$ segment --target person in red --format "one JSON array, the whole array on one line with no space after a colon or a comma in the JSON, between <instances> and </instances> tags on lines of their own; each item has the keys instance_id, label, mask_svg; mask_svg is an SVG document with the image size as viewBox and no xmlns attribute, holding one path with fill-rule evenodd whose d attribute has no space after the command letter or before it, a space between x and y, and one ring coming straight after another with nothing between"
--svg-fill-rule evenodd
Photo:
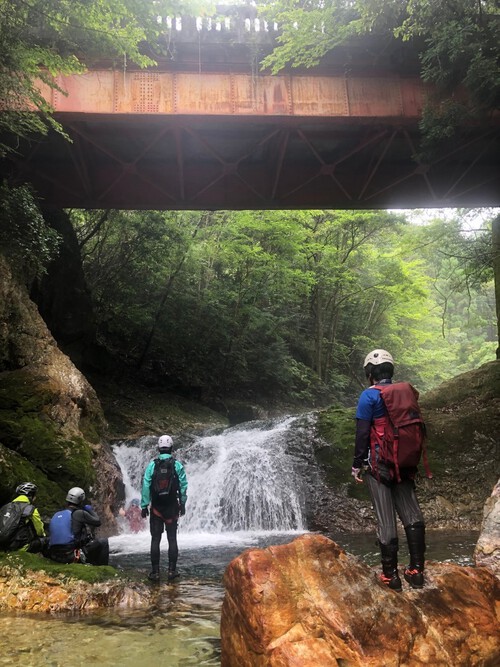
<instances>
[{"instance_id":1,"label":"person in red","mask_svg":"<svg viewBox=\"0 0 500 667\"><path fill-rule=\"evenodd\" d=\"M410 564L404 569L404 579L414 588L422 588L424 584L425 525L423 515L416 496L414 479L417 471L416 467L402 468L395 473L393 466L381 458L378 444L384 436L383 424L387 416L387 411L381 395L383 386L393 384L394 360L390 353L382 349L375 349L366 356L363 367L370 386L362 392L359 398L356 414L356 431L354 456L351 473L356 483L366 483L371 498L377 521L377 535L381 553L382 572L380 576L381 581L391 589L397 591L402 591L402 583L398 573L398 537L396 519L396 513L403 524L407 539L410 555Z\"/></svg>"},{"instance_id":2,"label":"person in red","mask_svg":"<svg viewBox=\"0 0 500 667\"><path fill-rule=\"evenodd\" d=\"M138 533L146 527L146 521L142 518L140 504L140 499L134 498L131 502L130 506L124 511L124 516L127 521L129 525L130 530L134 533Z\"/></svg>"}]
</instances>

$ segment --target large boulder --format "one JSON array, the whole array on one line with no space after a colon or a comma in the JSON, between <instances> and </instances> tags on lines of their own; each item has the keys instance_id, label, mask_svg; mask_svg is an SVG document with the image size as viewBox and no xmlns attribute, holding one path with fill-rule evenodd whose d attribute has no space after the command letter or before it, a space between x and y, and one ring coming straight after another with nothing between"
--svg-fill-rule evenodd
<instances>
[{"instance_id":1,"label":"large boulder","mask_svg":"<svg viewBox=\"0 0 500 667\"><path fill-rule=\"evenodd\" d=\"M405 589L402 593L393 592L378 582L377 572L344 551L334 542L320 535L307 534L286 545L246 550L229 564L224 577L225 593L221 621L222 667L319 667L345 665L351 667L397 666L468 667L500 664L500 625L496 611L500 602L500 581L485 568L463 567L447 563L429 563L426 572L427 582L422 590Z\"/></svg>"},{"instance_id":2,"label":"large boulder","mask_svg":"<svg viewBox=\"0 0 500 667\"><path fill-rule=\"evenodd\" d=\"M419 490L419 497L428 527L437 528L478 529L481 523L483 507L500 475L500 458L498 454L498 430L500 422L500 359L487 363L476 369L452 378L421 397L420 403L428 429L428 450L433 480L422 480Z\"/></svg>"},{"instance_id":3,"label":"large boulder","mask_svg":"<svg viewBox=\"0 0 500 667\"><path fill-rule=\"evenodd\" d=\"M474 553L474 560L477 566L484 566L489 568L496 576L500 578L500 479L495 486L490 497L487 501L484 508L484 516L481 531Z\"/></svg>"},{"instance_id":4,"label":"large boulder","mask_svg":"<svg viewBox=\"0 0 500 667\"><path fill-rule=\"evenodd\" d=\"M16 485L23 481L34 481L39 487L37 503L43 516L47 516L63 505L68 487L79 486L92 491L92 501L100 513L107 533L115 529L115 521L110 503L121 482L121 475L105 438L106 426L101 407L95 391L66 355L62 353L30 298L25 287L14 277L7 261L0 254L0 468L0 505L11 500Z\"/></svg>"}]
</instances>

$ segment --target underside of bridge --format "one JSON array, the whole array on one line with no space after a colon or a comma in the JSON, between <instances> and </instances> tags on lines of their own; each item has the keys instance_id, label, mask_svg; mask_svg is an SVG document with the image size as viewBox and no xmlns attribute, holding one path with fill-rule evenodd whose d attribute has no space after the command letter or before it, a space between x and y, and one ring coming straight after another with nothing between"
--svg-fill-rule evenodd
<instances>
[{"instance_id":1,"label":"underside of bridge","mask_svg":"<svg viewBox=\"0 0 500 667\"><path fill-rule=\"evenodd\" d=\"M183 33L175 38L175 56L153 70L124 72L102 64L82 76L58 77L58 85L67 95L48 89L44 93L70 140L52 131L48 136L13 144L15 150L0 165L0 174L14 184L30 182L47 203L62 207L137 209L265 209L332 208L357 209L500 206L500 119L466 126L431 160L419 159L419 121L428 91L418 77L418 58L404 46L360 40L360 44L332 52L322 66L314 70L273 76L262 73L256 65L270 45L256 55L255 42L235 44L230 35L197 32L185 24Z\"/></svg>"},{"instance_id":2,"label":"underside of bridge","mask_svg":"<svg viewBox=\"0 0 500 667\"><path fill-rule=\"evenodd\" d=\"M499 130L492 128L471 128L430 163L424 164L414 159L419 139L416 123L388 122L378 119L280 117L176 116L67 114L60 118L72 142L52 132L48 137L22 145L3 167L12 182L31 182L42 198L51 204L64 207L135 209L289 209L312 208L378 209L383 208L500 206Z\"/></svg>"}]
</instances>

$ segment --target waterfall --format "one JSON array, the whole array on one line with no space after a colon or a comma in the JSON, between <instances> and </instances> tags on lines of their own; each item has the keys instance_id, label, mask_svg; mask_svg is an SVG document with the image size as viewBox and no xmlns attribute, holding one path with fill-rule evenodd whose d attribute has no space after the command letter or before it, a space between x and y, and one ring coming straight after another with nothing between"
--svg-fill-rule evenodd
<instances>
[{"instance_id":1,"label":"waterfall","mask_svg":"<svg viewBox=\"0 0 500 667\"><path fill-rule=\"evenodd\" d=\"M134 441L127 441L119 443L113 446L113 453L121 471L125 490L125 505L129 504L133 498L141 498L141 493L142 477L145 469L150 460L158 454L156 447L158 438L151 436L146 436Z\"/></svg>"},{"instance_id":2,"label":"waterfall","mask_svg":"<svg viewBox=\"0 0 500 667\"><path fill-rule=\"evenodd\" d=\"M218 434L193 437L173 454L184 464L188 481L188 498L186 514L180 523L180 533L221 533L270 531L274 532L304 530L303 507L306 488L295 459L287 447L290 429L296 418L289 417L271 422L252 422L229 428ZM148 436L135 441L116 444L112 449L122 472L127 502L140 495L142 475L148 462L157 455L157 438Z\"/></svg>"}]
</instances>

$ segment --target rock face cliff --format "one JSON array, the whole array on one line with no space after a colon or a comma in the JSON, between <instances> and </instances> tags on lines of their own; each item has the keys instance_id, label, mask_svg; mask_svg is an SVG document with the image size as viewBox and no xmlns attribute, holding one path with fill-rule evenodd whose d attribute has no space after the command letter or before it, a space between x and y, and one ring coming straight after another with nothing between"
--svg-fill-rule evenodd
<instances>
[{"instance_id":1,"label":"rock face cliff","mask_svg":"<svg viewBox=\"0 0 500 667\"><path fill-rule=\"evenodd\" d=\"M71 486L80 486L89 492L103 520L103 533L113 530L115 522L111 505L121 481L118 468L105 441L106 426L99 401L91 386L66 355L61 352L35 306L29 298L26 288L15 279L6 260L0 255L0 465L2 473L0 477L0 505L9 501L17 484L27 480L35 482L39 488L37 503L42 515L46 517L63 505L66 492Z\"/></svg>"},{"instance_id":2,"label":"rock face cliff","mask_svg":"<svg viewBox=\"0 0 500 667\"><path fill-rule=\"evenodd\" d=\"M496 575L500 580L500 479L495 486L491 496L487 501L484 508L481 532L474 553L474 558L476 565L486 567Z\"/></svg>"},{"instance_id":3,"label":"rock face cliff","mask_svg":"<svg viewBox=\"0 0 500 667\"><path fill-rule=\"evenodd\" d=\"M290 544L246 551L231 562L226 571L224 581L226 592L223 604L221 621L222 667L308 667L348 665L352 667L394 667L399 666L466 667L500 665L500 625L496 610L500 601L500 581L485 568L473 568L443 563L429 563L426 573L427 583L422 590L404 589L403 593L397 593L378 582L375 572L325 537L309 534L296 539Z\"/></svg>"},{"instance_id":4,"label":"rock face cliff","mask_svg":"<svg viewBox=\"0 0 500 667\"><path fill-rule=\"evenodd\" d=\"M420 495L425 513L433 527L480 528L484 505L500 476L500 361L492 361L443 383L433 390L422 396L420 402L428 428L428 449L433 479L421 485Z\"/></svg>"}]
</instances>

